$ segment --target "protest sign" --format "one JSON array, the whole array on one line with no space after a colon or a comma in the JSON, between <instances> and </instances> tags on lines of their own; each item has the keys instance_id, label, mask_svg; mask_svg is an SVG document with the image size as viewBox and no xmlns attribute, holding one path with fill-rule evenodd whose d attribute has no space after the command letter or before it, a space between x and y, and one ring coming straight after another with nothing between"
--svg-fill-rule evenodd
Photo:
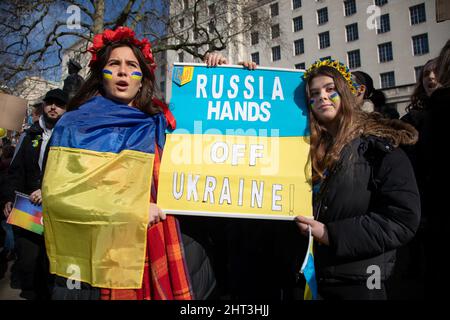
<instances>
[{"instance_id":1,"label":"protest sign","mask_svg":"<svg viewBox=\"0 0 450 320\"><path fill-rule=\"evenodd\" d=\"M23 121L26 115L27 100L11 95L0 93L0 127L5 129L19 131L21 130Z\"/></svg>"},{"instance_id":2,"label":"protest sign","mask_svg":"<svg viewBox=\"0 0 450 320\"><path fill-rule=\"evenodd\" d=\"M310 133L302 72L298 70L259 68L252 71L239 66L230 66L210 68L200 64L175 64L173 73L172 94L170 108L177 121L177 128L167 135L159 173L158 204L167 214L173 214L291 220L297 215L312 216L312 200L310 150Z\"/></svg>"}]
</instances>

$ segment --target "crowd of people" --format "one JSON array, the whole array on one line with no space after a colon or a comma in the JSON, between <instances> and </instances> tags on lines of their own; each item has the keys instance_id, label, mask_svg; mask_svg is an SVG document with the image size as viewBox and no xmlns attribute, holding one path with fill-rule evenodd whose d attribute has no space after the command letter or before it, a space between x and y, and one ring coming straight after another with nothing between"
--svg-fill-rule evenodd
<instances>
[{"instance_id":1,"label":"crowd of people","mask_svg":"<svg viewBox=\"0 0 450 320\"><path fill-rule=\"evenodd\" d=\"M449 222L443 205L444 191L436 186L446 166L438 152L445 143L443 130L450 99L450 40L445 44L439 56L424 65L405 116L401 118L396 110L386 106L386 99L381 91L375 89L372 78L363 71L350 72L343 64L332 59L318 60L303 74L310 120L314 220L299 215L294 222L195 217L165 215L156 203L160 159L164 148L166 128L176 126L173 116L165 103L156 95L154 70L156 66L148 39L138 40L132 29L121 27L96 35L89 50L92 56L86 81L76 78L79 85L72 95L58 88L47 92L41 104L35 106L36 121L21 136L16 146L3 139L0 166L0 200L3 235L0 276L4 275L9 261L15 260L11 271L11 287L21 289L23 297L29 299L111 300L118 299L199 299L258 299L287 300L302 299L304 281L298 274L310 231L314 239L314 257L319 297L326 300L384 299L401 298L399 291L404 270L412 270L425 293L445 285L444 270L440 258L445 249L445 229ZM43 205L44 235L4 223L13 208L15 192L28 194L32 203ZM374 289L367 285L369 267L376 265L380 270L380 286ZM229 63L220 53L207 53L203 62L212 67ZM71 285L71 265L81 265L80 286ZM255 63L247 61L239 63L250 71L258 67ZM119 178L131 179L115 190ZM79 70L79 65L72 63L74 76Z\"/></svg>"}]
</instances>

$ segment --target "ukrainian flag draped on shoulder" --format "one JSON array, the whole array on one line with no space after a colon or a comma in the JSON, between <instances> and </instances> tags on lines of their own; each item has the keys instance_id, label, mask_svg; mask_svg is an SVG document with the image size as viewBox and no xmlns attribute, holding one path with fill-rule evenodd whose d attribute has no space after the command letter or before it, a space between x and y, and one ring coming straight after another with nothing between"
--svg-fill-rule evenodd
<instances>
[{"instance_id":1,"label":"ukrainian flag draped on shoulder","mask_svg":"<svg viewBox=\"0 0 450 320\"><path fill-rule=\"evenodd\" d=\"M165 122L162 114L151 116L135 108L98 96L88 101L77 110L66 113L55 126L52 136L42 189L43 194L44 232L51 273L89 283L94 287L123 289L140 288L142 283L146 250L146 239L153 164L155 149L155 140L162 148L164 136Z\"/></svg>"}]
</instances>

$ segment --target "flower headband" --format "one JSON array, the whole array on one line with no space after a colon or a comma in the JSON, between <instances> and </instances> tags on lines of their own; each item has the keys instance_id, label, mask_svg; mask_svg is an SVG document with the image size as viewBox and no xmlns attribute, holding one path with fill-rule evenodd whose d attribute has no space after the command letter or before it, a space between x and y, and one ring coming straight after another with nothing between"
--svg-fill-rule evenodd
<instances>
[{"instance_id":1,"label":"flower headband","mask_svg":"<svg viewBox=\"0 0 450 320\"><path fill-rule=\"evenodd\" d=\"M124 40L129 40L129 42L139 48L143 54L143 55L149 64L149 70L153 73L156 67L153 55L151 49L151 44L147 38L143 38L142 40L138 40L135 36L135 32L131 29L127 27L120 26L115 30L106 29L103 33L98 34L94 36L93 41L93 45L87 49L92 55L89 65L90 66L97 61L97 54L102 48L108 44L119 41Z\"/></svg>"},{"instance_id":2,"label":"flower headband","mask_svg":"<svg viewBox=\"0 0 450 320\"><path fill-rule=\"evenodd\" d=\"M312 64L306 71L303 76L304 79L307 79L310 75L312 71L320 67L325 66L331 67L335 69L343 76L349 87L352 93L355 94L357 93L357 88L358 86L352 79L351 73L346 65L336 60L329 58L325 59L321 59Z\"/></svg>"}]
</instances>

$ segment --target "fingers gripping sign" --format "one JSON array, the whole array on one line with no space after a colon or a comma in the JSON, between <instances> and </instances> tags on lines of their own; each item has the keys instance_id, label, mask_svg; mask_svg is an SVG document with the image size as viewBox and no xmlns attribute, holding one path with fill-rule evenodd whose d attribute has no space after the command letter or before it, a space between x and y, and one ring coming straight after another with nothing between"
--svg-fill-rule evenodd
<instances>
[{"instance_id":1,"label":"fingers gripping sign","mask_svg":"<svg viewBox=\"0 0 450 320\"><path fill-rule=\"evenodd\" d=\"M214 52L210 53L211 52L207 52L204 57L204 62L209 66L216 66L220 65L227 64L229 63L227 59L222 54Z\"/></svg>"},{"instance_id":2,"label":"fingers gripping sign","mask_svg":"<svg viewBox=\"0 0 450 320\"><path fill-rule=\"evenodd\" d=\"M154 203L150 203L149 216L149 226L152 226L157 223L161 221L166 219L166 216L164 212Z\"/></svg>"}]
</instances>

